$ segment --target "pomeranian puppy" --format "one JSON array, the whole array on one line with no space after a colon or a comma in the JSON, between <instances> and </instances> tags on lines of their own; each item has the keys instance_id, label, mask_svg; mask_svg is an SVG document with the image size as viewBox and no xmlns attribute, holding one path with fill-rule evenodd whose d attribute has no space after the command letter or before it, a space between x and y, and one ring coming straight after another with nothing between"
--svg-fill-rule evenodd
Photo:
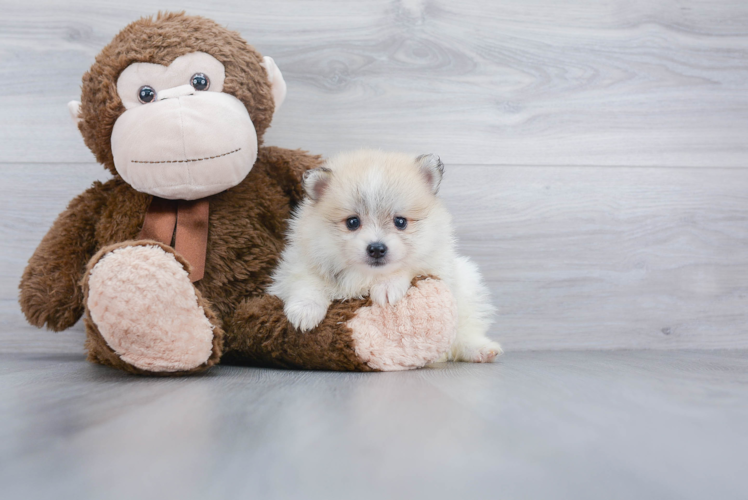
<instances>
[{"instance_id":1,"label":"pomeranian puppy","mask_svg":"<svg viewBox=\"0 0 748 500\"><path fill-rule=\"evenodd\" d=\"M370 150L361 150L342 154L328 161L324 167L307 171L302 181L307 196L301 203L290 222L288 241L268 291L282 299L286 316L295 327L304 331L312 329L324 318L331 301L369 296L377 305L395 304L406 294L414 277L424 275L437 276L448 285L456 299L458 310L458 331L450 351L443 359L474 362L489 362L502 352L499 344L486 337L493 313L489 292L475 264L468 259L457 255L450 215L437 195L445 168L437 155L414 156Z\"/></svg>"}]
</instances>

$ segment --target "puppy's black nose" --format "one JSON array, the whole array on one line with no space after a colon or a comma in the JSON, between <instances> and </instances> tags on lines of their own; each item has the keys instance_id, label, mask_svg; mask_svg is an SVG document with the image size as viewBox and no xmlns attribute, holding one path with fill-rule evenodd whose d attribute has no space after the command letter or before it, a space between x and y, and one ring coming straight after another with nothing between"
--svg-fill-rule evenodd
<instances>
[{"instance_id":1,"label":"puppy's black nose","mask_svg":"<svg viewBox=\"0 0 748 500\"><path fill-rule=\"evenodd\" d=\"M367 250L368 255L373 258L380 258L384 257L387 251L387 246L380 242L376 242L368 245Z\"/></svg>"}]
</instances>

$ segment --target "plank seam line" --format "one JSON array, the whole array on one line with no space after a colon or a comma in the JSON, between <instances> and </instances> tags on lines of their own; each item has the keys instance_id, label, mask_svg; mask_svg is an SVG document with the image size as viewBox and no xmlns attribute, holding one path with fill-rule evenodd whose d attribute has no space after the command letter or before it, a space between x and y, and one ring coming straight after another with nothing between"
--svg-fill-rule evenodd
<instances>
[{"instance_id":1,"label":"plank seam line","mask_svg":"<svg viewBox=\"0 0 748 500\"><path fill-rule=\"evenodd\" d=\"M710 166L688 165L628 165L620 164L610 165L588 164L519 164L497 163L471 163L447 162L446 166L459 167L520 168L588 168L611 169L621 168L630 169L700 169L748 170L748 163L744 166L722 166L716 165ZM16 162L0 161L0 167L9 166L35 165L86 166L101 165L96 162L34 162L22 161Z\"/></svg>"}]
</instances>

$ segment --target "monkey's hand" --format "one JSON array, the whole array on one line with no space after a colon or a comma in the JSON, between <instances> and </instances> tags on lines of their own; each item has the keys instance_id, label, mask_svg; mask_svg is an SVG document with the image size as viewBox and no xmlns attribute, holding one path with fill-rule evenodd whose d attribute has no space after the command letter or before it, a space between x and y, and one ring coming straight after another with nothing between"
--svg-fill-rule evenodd
<instances>
[{"instance_id":1,"label":"monkey's hand","mask_svg":"<svg viewBox=\"0 0 748 500\"><path fill-rule=\"evenodd\" d=\"M49 329L60 331L73 326L83 313L83 296L80 284L88 261L96 251L95 229L105 198L104 186L97 182L94 186L73 200L65 211L60 214L32 256L22 276L19 301L23 312L30 323L38 327L46 325Z\"/></svg>"}]
</instances>

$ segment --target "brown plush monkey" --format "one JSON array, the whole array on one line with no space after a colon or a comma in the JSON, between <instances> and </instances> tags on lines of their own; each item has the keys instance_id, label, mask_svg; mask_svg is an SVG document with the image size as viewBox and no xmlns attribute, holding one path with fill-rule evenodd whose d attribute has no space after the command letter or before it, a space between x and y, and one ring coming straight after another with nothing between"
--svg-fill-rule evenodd
<instances>
[{"instance_id":1,"label":"brown plush monkey","mask_svg":"<svg viewBox=\"0 0 748 500\"><path fill-rule=\"evenodd\" d=\"M220 361L328 370L393 370L420 367L446 353L454 334L456 317L452 295L438 279L416 281L405 299L394 307L382 308L365 299L333 304L326 319L312 332L297 332L284 318L282 301L264 292L282 249L286 221L303 194L300 183L303 172L320 165L320 158L301 151L262 146L262 137L285 94L285 82L271 58L263 58L237 34L205 18L174 14L163 14L131 23L104 48L83 80L81 102L70 105L86 144L114 177L106 183L97 183L72 201L56 221L29 261L20 285L20 305L30 323L59 331L70 327L85 313L88 360L141 374L184 374L202 370Z\"/></svg>"}]
</instances>

